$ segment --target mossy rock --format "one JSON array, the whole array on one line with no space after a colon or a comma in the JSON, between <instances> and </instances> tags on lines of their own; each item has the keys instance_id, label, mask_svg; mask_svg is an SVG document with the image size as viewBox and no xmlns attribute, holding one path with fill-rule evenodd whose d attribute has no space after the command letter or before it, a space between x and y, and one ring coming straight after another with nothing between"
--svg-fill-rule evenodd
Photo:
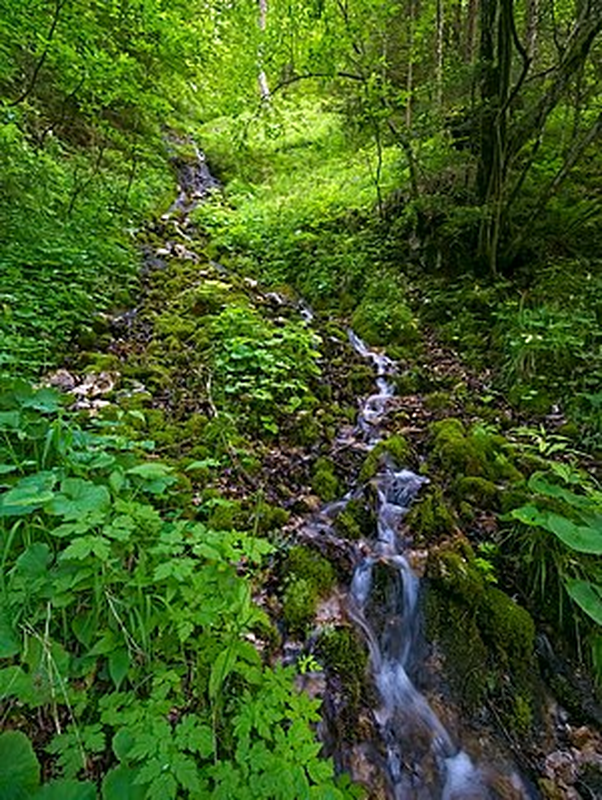
<instances>
[{"instance_id":1,"label":"mossy rock","mask_svg":"<svg viewBox=\"0 0 602 800\"><path fill-rule=\"evenodd\" d=\"M348 369L347 378L348 389L351 395L356 396L366 395L373 391L374 379L374 371L366 364L354 364Z\"/></svg>"},{"instance_id":2,"label":"mossy rock","mask_svg":"<svg viewBox=\"0 0 602 800\"><path fill-rule=\"evenodd\" d=\"M450 682L462 701L473 711L486 702L493 704L504 724L516 734L526 734L532 726L536 701L536 667L534 654L535 626L529 613L501 590L486 581L470 544L464 537L459 536L430 551L428 564L429 592L427 599L427 624L430 636L441 643L448 662L447 672Z\"/></svg>"},{"instance_id":3,"label":"mossy rock","mask_svg":"<svg viewBox=\"0 0 602 800\"><path fill-rule=\"evenodd\" d=\"M456 698L472 713L477 712L482 706L488 689L487 649L480 635L474 613L455 598L449 596L446 591L435 587L430 587L427 593L425 608L426 620L426 632L429 640L439 643L449 666L446 670L446 678Z\"/></svg>"},{"instance_id":4,"label":"mossy rock","mask_svg":"<svg viewBox=\"0 0 602 800\"><path fill-rule=\"evenodd\" d=\"M261 497L256 503L251 513L251 518L249 521L249 528L256 534L261 535L265 535L281 528L286 524L290 516L289 512L282 508L269 503Z\"/></svg>"},{"instance_id":5,"label":"mossy rock","mask_svg":"<svg viewBox=\"0 0 602 800\"><path fill-rule=\"evenodd\" d=\"M454 403L451 393L442 391L437 391L427 394L424 398L424 404L427 409L431 411L442 411L453 407Z\"/></svg>"},{"instance_id":6,"label":"mossy rock","mask_svg":"<svg viewBox=\"0 0 602 800\"><path fill-rule=\"evenodd\" d=\"M387 275L379 278L371 285L352 315L351 322L354 331L371 345L412 345L417 343L420 338L417 321L405 300L403 289L395 278Z\"/></svg>"},{"instance_id":7,"label":"mossy rock","mask_svg":"<svg viewBox=\"0 0 602 800\"><path fill-rule=\"evenodd\" d=\"M238 500L228 500L224 498L217 497L214 501L207 521L207 525L214 530L244 530L248 525L248 513L244 508L242 502Z\"/></svg>"},{"instance_id":8,"label":"mossy rock","mask_svg":"<svg viewBox=\"0 0 602 800\"><path fill-rule=\"evenodd\" d=\"M479 425L474 426L471 430L467 430L461 420L454 418L448 418L432 424L430 428L432 436L432 459L449 474L460 474L472 477L482 477L491 480L520 480L522 475L511 462L507 452L508 444L503 437Z\"/></svg>"},{"instance_id":9,"label":"mossy rock","mask_svg":"<svg viewBox=\"0 0 602 800\"><path fill-rule=\"evenodd\" d=\"M531 615L504 592L494 586L488 585L484 594L480 599L478 613L478 624L484 638L496 650L496 659L506 663L507 667L517 674L530 671L534 665L535 626Z\"/></svg>"},{"instance_id":10,"label":"mossy rock","mask_svg":"<svg viewBox=\"0 0 602 800\"><path fill-rule=\"evenodd\" d=\"M329 592L333 587L336 577L333 566L326 559L310 548L297 546L290 550L282 566L281 571L285 581L285 587L282 598L283 606L283 619L292 633L301 635L305 634L314 617L318 600Z\"/></svg>"},{"instance_id":11,"label":"mossy rock","mask_svg":"<svg viewBox=\"0 0 602 800\"><path fill-rule=\"evenodd\" d=\"M370 452L360 470L359 479L360 483L365 483L373 478L378 472L381 466L383 460L387 455L394 461L397 466L401 467L407 464L411 459L411 448L406 438L399 434L395 434L380 441Z\"/></svg>"},{"instance_id":12,"label":"mossy rock","mask_svg":"<svg viewBox=\"0 0 602 800\"><path fill-rule=\"evenodd\" d=\"M314 584L310 581L296 576L288 582L283 595L283 618L288 628L293 634L304 635L312 621L315 613L318 597L318 593Z\"/></svg>"},{"instance_id":13,"label":"mossy rock","mask_svg":"<svg viewBox=\"0 0 602 800\"><path fill-rule=\"evenodd\" d=\"M355 630L350 627L338 627L323 631L319 637L316 646L316 650L326 669L333 673L341 679L346 693L354 705L359 702L365 682L367 668L369 659L366 647Z\"/></svg>"},{"instance_id":14,"label":"mossy rock","mask_svg":"<svg viewBox=\"0 0 602 800\"><path fill-rule=\"evenodd\" d=\"M340 483L336 473L334 463L329 459L325 457L320 457L316 461L312 469L311 486L314 492L323 500L327 502L335 500L340 494Z\"/></svg>"},{"instance_id":15,"label":"mossy rock","mask_svg":"<svg viewBox=\"0 0 602 800\"><path fill-rule=\"evenodd\" d=\"M407 525L417 539L426 542L432 542L453 532L457 525L456 517L445 500L442 490L438 487L430 487L424 496L414 503L406 518Z\"/></svg>"},{"instance_id":16,"label":"mossy rock","mask_svg":"<svg viewBox=\"0 0 602 800\"><path fill-rule=\"evenodd\" d=\"M459 535L444 542L438 547L431 549L427 564L427 574L430 580L438 586L439 590L461 601L467 608L475 610L485 590L485 579L475 562L475 555L471 545L464 536Z\"/></svg>"},{"instance_id":17,"label":"mossy rock","mask_svg":"<svg viewBox=\"0 0 602 800\"><path fill-rule=\"evenodd\" d=\"M336 531L339 536L346 539L357 540L363 537L368 537L374 532L376 523L375 517L373 512L364 500L357 498L349 501L346 506L337 516L334 525Z\"/></svg>"},{"instance_id":18,"label":"mossy rock","mask_svg":"<svg viewBox=\"0 0 602 800\"><path fill-rule=\"evenodd\" d=\"M459 477L454 483L452 489L453 493L459 502L466 502L481 509L497 509L499 505L499 492L497 487L493 482L481 477Z\"/></svg>"},{"instance_id":19,"label":"mossy rock","mask_svg":"<svg viewBox=\"0 0 602 800\"><path fill-rule=\"evenodd\" d=\"M282 572L284 577L302 578L313 584L320 595L325 595L333 588L336 578L335 570L331 563L313 549L302 546L294 546L289 551L283 565Z\"/></svg>"}]
</instances>

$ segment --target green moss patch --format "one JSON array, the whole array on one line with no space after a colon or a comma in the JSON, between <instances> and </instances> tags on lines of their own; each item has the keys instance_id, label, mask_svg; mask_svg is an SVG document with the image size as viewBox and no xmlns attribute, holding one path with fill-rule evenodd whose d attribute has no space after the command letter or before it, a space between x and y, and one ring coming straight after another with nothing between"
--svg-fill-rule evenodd
<instances>
[{"instance_id":1,"label":"green moss patch","mask_svg":"<svg viewBox=\"0 0 602 800\"><path fill-rule=\"evenodd\" d=\"M428 564L429 592L427 603L427 620L430 637L440 642L447 659L446 673L454 690L462 702L474 713L485 705L492 705L506 726L516 734L526 734L531 727L537 704L537 668L534 655L535 626L530 614L502 591L488 582L470 545L464 537L457 537L430 551Z\"/></svg>"},{"instance_id":2,"label":"green moss patch","mask_svg":"<svg viewBox=\"0 0 602 800\"><path fill-rule=\"evenodd\" d=\"M412 454L410 445L406 438L399 434L395 434L380 441L370 452L361 468L359 478L360 483L365 483L374 477L377 473L382 463L383 458L387 456L391 457L397 466L404 466L411 460Z\"/></svg>"}]
</instances>

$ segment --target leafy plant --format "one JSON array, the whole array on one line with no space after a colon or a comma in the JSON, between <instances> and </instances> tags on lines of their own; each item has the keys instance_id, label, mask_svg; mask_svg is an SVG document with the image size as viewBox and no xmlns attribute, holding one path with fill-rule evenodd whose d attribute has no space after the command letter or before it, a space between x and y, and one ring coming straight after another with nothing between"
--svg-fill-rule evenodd
<instances>
[{"instance_id":1,"label":"leafy plant","mask_svg":"<svg viewBox=\"0 0 602 800\"><path fill-rule=\"evenodd\" d=\"M538 551L534 551L529 543L526 548L531 550L530 560L535 560L534 566L539 575L537 582L542 595L556 581L557 592L563 590L589 622L589 627L592 631L592 652L597 671L602 678L602 663L599 658L602 633L602 575L599 558L602 553L602 492L588 477L564 464L552 465L550 473L534 472L527 485L533 494L533 501L513 510L509 517L536 532L546 532ZM562 614L562 594L558 613Z\"/></svg>"},{"instance_id":2,"label":"leafy plant","mask_svg":"<svg viewBox=\"0 0 602 800\"><path fill-rule=\"evenodd\" d=\"M299 792L341 798L355 796L348 788L338 788L331 763L320 760L313 730L318 704L294 691L294 669L271 671L247 636L267 627L267 617L252 601L252 573L274 546L246 532L213 530L193 517L208 515L202 506L192 513L174 503L178 478L173 468L153 460L142 461L118 424L95 431L77 426L62 409L58 396L48 389L35 389L22 382L3 383L0 394L0 430L2 561L0 592L0 706L7 724L36 729L56 780L39 789L39 766L24 734L2 734L0 748L15 749L15 756L0 765L0 780L22 789L20 796L49 798L60 792L78 799L97 796L93 779L101 775L103 798L231 797L284 798Z\"/></svg>"}]
</instances>

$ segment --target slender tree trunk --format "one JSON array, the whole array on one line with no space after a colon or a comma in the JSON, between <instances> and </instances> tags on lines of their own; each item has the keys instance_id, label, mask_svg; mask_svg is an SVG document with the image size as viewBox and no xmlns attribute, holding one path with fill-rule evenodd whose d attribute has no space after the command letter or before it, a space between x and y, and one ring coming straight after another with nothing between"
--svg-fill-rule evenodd
<instances>
[{"instance_id":1,"label":"slender tree trunk","mask_svg":"<svg viewBox=\"0 0 602 800\"><path fill-rule=\"evenodd\" d=\"M527 0L527 20L526 43L526 51L531 61L536 61L537 53L539 30L540 6L540 0Z\"/></svg>"},{"instance_id":2,"label":"slender tree trunk","mask_svg":"<svg viewBox=\"0 0 602 800\"><path fill-rule=\"evenodd\" d=\"M445 21L443 5L443 0L437 0L436 11L436 78L437 96L436 100L439 113L442 113L443 101L443 78L444 56L444 25Z\"/></svg>"},{"instance_id":3,"label":"slender tree trunk","mask_svg":"<svg viewBox=\"0 0 602 800\"><path fill-rule=\"evenodd\" d=\"M413 61L414 55L414 32L415 10L415 0L409 0L408 11L409 30L408 39L408 60L406 86L406 92L407 96L406 107L405 122L408 132L411 128L413 113L413 105L412 98L414 86Z\"/></svg>"},{"instance_id":4,"label":"slender tree trunk","mask_svg":"<svg viewBox=\"0 0 602 800\"><path fill-rule=\"evenodd\" d=\"M479 13L479 0L469 0L467 10L466 31L466 35L464 53L464 62L470 64L474 63L476 55L476 39L477 25Z\"/></svg>"},{"instance_id":5,"label":"slender tree trunk","mask_svg":"<svg viewBox=\"0 0 602 800\"><path fill-rule=\"evenodd\" d=\"M262 66L263 62L263 40L260 47L259 56L260 70L258 76L259 90L262 101L269 102L271 96L267 76ZM259 27L262 34L262 41L266 30L267 24L268 5L267 0L259 0Z\"/></svg>"}]
</instances>

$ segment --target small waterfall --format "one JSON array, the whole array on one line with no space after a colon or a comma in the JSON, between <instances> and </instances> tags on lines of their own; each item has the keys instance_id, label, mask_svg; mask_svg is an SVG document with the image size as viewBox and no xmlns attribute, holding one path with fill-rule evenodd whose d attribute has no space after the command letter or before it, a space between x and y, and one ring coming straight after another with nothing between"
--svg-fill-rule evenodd
<instances>
[{"instance_id":1,"label":"small waterfall","mask_svg":"<svg viewBox=\"0 0 602 800\"><path fill-rule=\"evenodd\" d=\"M380 702L375 715L386 751L390 793L395 800L469 800L484 800L490 796L479 769L455 743L422 694L417 690L408 673L415 648L418 625L418 602L419 582L405 555L406 545L399 535L400 524L417 494L428 479L385 460L375 480L377 493L377 536L355 569L349 593L348 613L367 643L372 671ZM394 391L393 378L396 372L396 363L371 349L351 330L348 338L356 352L373 363L377 377L377 392L366 399L358 415L358 431L370 448L381 439L380 425ZM385 609L380 598L378 610L372 600L377 571L388 589Z\"/></svg>"}]
</instances>

